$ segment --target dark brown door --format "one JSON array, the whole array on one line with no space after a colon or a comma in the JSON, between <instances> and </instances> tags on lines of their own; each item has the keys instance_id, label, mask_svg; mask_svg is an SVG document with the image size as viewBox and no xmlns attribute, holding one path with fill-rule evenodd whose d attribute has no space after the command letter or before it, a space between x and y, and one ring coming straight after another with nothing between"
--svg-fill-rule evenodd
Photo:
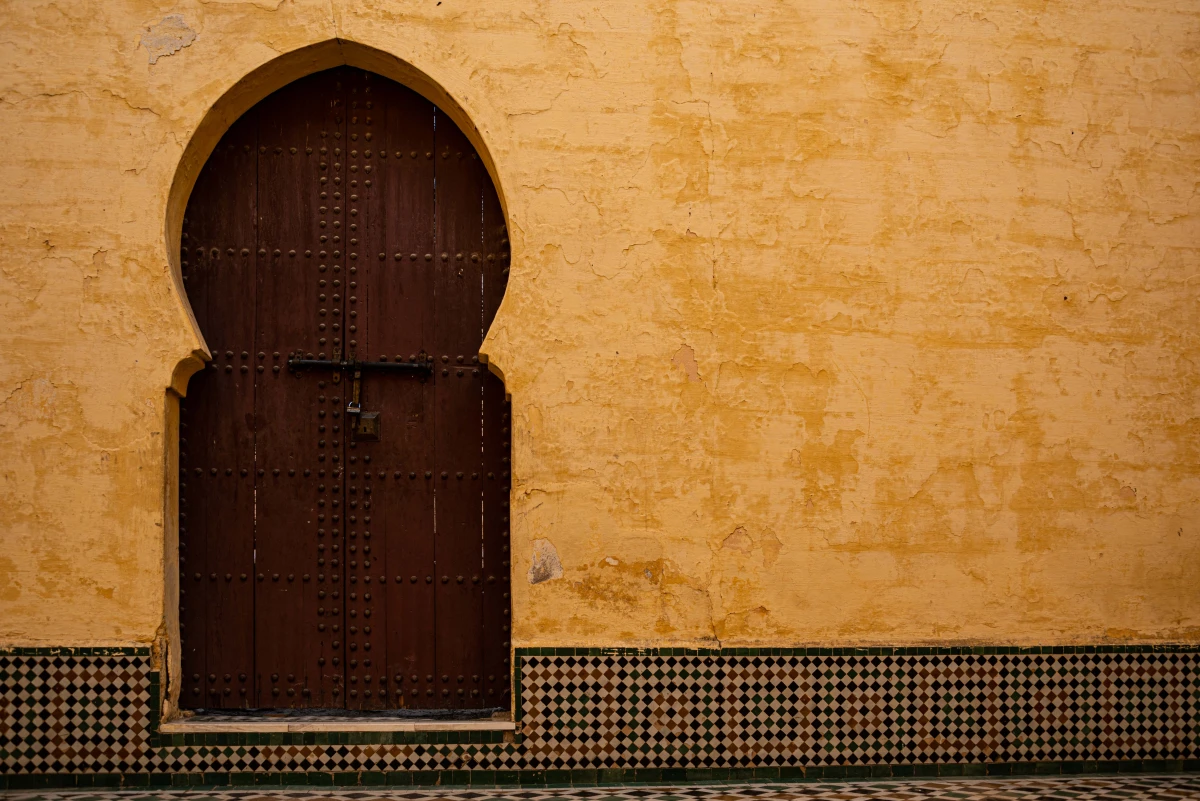
<instances>
[{"instance_id":1,"label":"dark brown door","mask_svg":"<svg viewBox=\"0 0 1200 801\"><path fill-rule=\"evenodd\" d=\"M509 706L510 693L508 512L510 420L503 384L478 363L478 348L502 298L508 271L508 241L496 192L476 152L458 128L430 102L394 82L360 70L342 67L297 81L258 104L231 128L206 164L188 204L182 243L182 268L189 299L214 360L192 379L180 412L180 527L182 705L191 708L345 707L352 709L485 709Z\"/></svg>"}]
</instances>

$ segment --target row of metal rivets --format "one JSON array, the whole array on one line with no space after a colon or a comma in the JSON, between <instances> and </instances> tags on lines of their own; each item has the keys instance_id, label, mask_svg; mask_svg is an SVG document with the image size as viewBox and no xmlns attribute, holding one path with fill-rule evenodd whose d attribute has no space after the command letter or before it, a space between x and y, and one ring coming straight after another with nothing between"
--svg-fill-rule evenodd
<instances>
[{"instance_id":1,"label":"row of metal rivets","mask_svg":"<svg viewBox=\"0 0 1200 801\"><path fill-rule=\"evenodd\" d=\"M332 343L335 349L341 346L341 323L339 318L329 325L320 319L329 313L324 305L327 299L325 292L329 284L323 274L330 270L330 265L324 261L329 254L324 248L330 243L331 236L323 231L318 236L320 247L316 299L318 306L317 332L319 346L327 344L326 331L328 327L334 335ZM332 266L334 295L332 299L335 304L340 302L341 264L334 262ZM333 220L333 259L340 259L340 220ZM318 542L316 559L318 570L323 570L326 564L325 552L326 543ZM330 567L334 569L328 579L335 584L339 581L340 560L335 557L330 559ZM318 190L322 201L328 198L328 176L320 174ZM334 674L332 678L331 695L336 698L341 692L341 674ZM340 543L336 541L340 530L334 527L330 532L331 540L330 551L335 554L340 550ZM318 409L318 434L323 434L327 428L323 419L327 414L326 409ZM326 505L325 488L323 484L318 487L317 507L324 509ZM342 180L340 175L334 175L334 201L341 201L340 185ZM340 398L334 397L333 402L335 408L332 415L334 419L340 418ZM331 631L335 637L339 636L340 624L331 623ZM330 644L334 650L341 648L340 639L331 639ZM334 305L332 314L336 319L341 317L341 308ZM341 502L335 497L331 499L331 507L336 510ZM318 631L323 634L326 629L326 622L318 622ZM332 656L332 664L336 667L342 662L339 656ZM326 575L320 571L317 577L319 583L325 583ZM318 223L321 229L328 227L328 221L322 218ZM327 163L323 158L320 167L322 172L329 170ZM327 659L323 656L317 659L318 665L323 667ZM340 594L335 588L331 592L333 600L337 600ZM331 607L331 615L341 614L339 607ZM326 516L322 511L318 516L318 523L322 524ZM317 597L324 599L327 591L320 589ZM324 537L326 530L318 527L318 537ZM325 452L317 455L318 461L325 462ZM341 139L341 131L333 131L334 139ZM318 617L323 617L326 610L322 607L318 609ZM323 157L328 151L324 145L319 149ZM317 444L319 448L325 448L325 442L322 438ZM338 434L341 426L334 424L333 433ZM321 131L322 139L328 138L329 131ZM342 471L335 469L333 476L339 478ZM323 214L328 212L328 206L322 206L320 210ZM336 463L340 457L334 452L332 459ZM326 399L322 394L318 401L323 405ZM339 162L335 166L335 172L341 171ZM335 155L340 155L340 148L335 147ZM340 493L340 487L334 487L334 493ZM325 388L325 381L320 381L320 388ZM333 447L338 447L338 440L333 440ZM334 106L340 105L340 100L334 100ZM339 516L335 514L332 519L336 523ZM304 356L311 359L313 355L309 353ZM340 208L335 208L335 213L340 212ZM319 358L325 358L323 352Z\"/></svg>"},{"instance_id":2,"label":"row of metal rivets","mask_svg":"<svg viewBox=\"0 0 1200 801\"><path fill-rule=\"evenodd\" d=\"M219 248L199 246L195 248L194 255L202 259L207 255L211 259L218 259L221 252ZM496 260L498 254L473 252L467 255L471 262L478 263L482 258L490 263ZM182 266L190 266L190 262L186 261L189 252L184 248L181 252ZM446 262L450 259L449 253L443 251L440 255L441 261ZM284 254L281 249L275 248L272 254L276 259ZM434 257L432 253L424 253L423 261L432 261ZM454 257L456 261L461 261L465 258L463 252L457 252ZM392 258L397 261L403 260L403 254L397 251ZM225 249L227 255L232 256L236 253L235 248L230 247ZM409 253L410 260L415 261L421 258L417 253ZM297 257L297 251L291 248L286 254L290 257ZM242 248L240 252L242 256L248 256L251 251L247 248ZM266 248L260 248L257 255L266 257L267 252ZM336 206L331 210L334 215L341 214L341 208ZM350 260L357 260L358 252L348 253ZM377 256L378 260L386 260L386 253L380 252ZM340 251L335 250L332 255L334 259L340 258ZM328 251L321 251L319 257L324 259L328 256ZM312 257L312 251L305 249L304 257ZM503 259L508 258L508 253L499 253L498 258ZM323 206L318 209L323 214L327 213L327 207ZM351 216L357 216L357 209L351 209ZM189 234L182 234L183 241L187 241ZM335 191L335 199L340 199L340 192ZM358 195L351 195L351 200L358 200ZM358 240L352 239L351 244L356 245Z\"/></svg>"},{"instance_id":3,"label":"row of metal rivets","mask_svg":"<svg viewBox=\"0 0 1200 801\"><path fill-rule=\"evenodd\" d=\"M340 319L343 310L335 305L330 313L323 305L326 300L325 290L328 285L327 280L322 277L318 279L317 299L319 306L318 315L323 317L329 314ZM341 255L340 249L341 235L335 231L341 227L341 220L333 220L332 225L335 230L332 238L334 260L340 259ZM337 320L327 326L333 334L332 343L335 349L341 347L341 322ZM331 269L335 276L332 280L332 288L339 291L341 287L341 263L333 263ZM318 343L323 346L327 343L326 333L327 325L324 321L317 321ZM323 203L328 197L326 186L329 177L322 175L319 179L319 198ZM336 203L341 201L341 175L335 175L333 179L334 183L333 198ZM330 241L330 237L322 232L318 237L322 248ZM324 273L331 267L323 261L318 266L319 272ZM318 223L320 228L326 228L330 221L322 218ZM328 163L324 160L319 164L321 171L328 170ZM335 293L332 298L335 304L341 302L341 295ZM340 172L341 162L334 162L334 172ZM322 249L319 255L320 259L325 260L328 251ZM324 215L330 209L322 204L319 211ZM347 328L352 335L358 328L352 324ZM334 156L341 156L341 147L335 147ZM340 214L340 206L334 205L334 214ZM321 146L321 155L327 153L327 147ZM322 139L328 136L328 131L321 131ZM334 131L334 138L340 138L340 131ZM334 121L340 124L342 117L337 117ZM356 273L356 268L350 267L350 273ZM352 339L349 344L352 348L356 344ZM351 316L358 316L355 311Z\"/></svg>"},{"instance_id":4,"label":"row of metal rivets","mask_svg":"<svg viewBox=\"0 0 1200 801\"><path fill-rule=\"evenodd\" d=\"M348 598L348 616L353 620L359 613L359 601L361 600L363 617L368 618L372 615L373 607L368 605L371 597L370 592L365 592L360 600L356 591L351 589ZM365 652L371 649L369 630L359 632L352 626L348 646L351 653L357 652L359 646L358 635L362 636L362 646ZM352 108L348 129L351 140L357 140L358 134L357 127L359 123L358 116L353 109L357 107L357 101L351 100ZM359 682L357 659L350 658L348 677L350 684ZM357 584L358 559L350 559L347 579L352 584ZM360 210L356 206L352 206L349 214L356 218ZM358 173L358 164L350 163L349 167L350 173ZM352 203L357 204L360 199L356 191L351 194ZM357 688L350 688L349 692L350 698L356 698L358 694ZM371 563L369 559L363 558L363 570L369 569ZM352 189L357 189L357 178L352 176L350 183ZM358 151L352 148L350 155L352 160L357 160ZM352 494L356 492L356 486L350 485L347 490ZM370 188L370 179L364 179L364 188ZM364 696L369 698L371 691L366 689ZM357 254L353 253L350 258L355 261ZM367 166L364 172L369 172L371 168ZM365 125L371 125L369 117ZM368 532L364 532L365 538L370 536ZM350 536L355 537L353 530Z\"/></svg>"},{"instance_id":5,"label":"row of metal rivets","mask_svg":"<svg viewBox=\"0 0 1200 801\"><path fill-rule=\"evenodd\" d=\"M196 246L192 254L199 258L219 259L222 250L218 247ZM472 252L466 256L473 263L479 263L481 258L492 264L497 258L504 259L510 254L504 253L499 254ZM182 266L191 266L187 259L189 254L187 249L188 245L181 250ZM227 247L224 254L231 256L237 255L238 249ZM283 251L277 247L270 254L277 259L283 255ZM250 249L242 247L239 254L244 257L250 256ZM443 251L440 255L441 261L446 262L450 257L449 253ZM432 253L424 253L423 261L432 261L434 257ZM456 261L461 261L465 258L463 252L457 252L454 257ZM287 255L293 258L298 255L296 249L288 249ZM265 248L259 248L257 254L264 258L268 253ZM339 215L342 210L338 205L332 208L332 214ZM410 260L415 261L421 258L417 253L409 253ZM394 260L399 261L403 259L403 254L398 252L393 255ZM313 252L309 249L304 251L303 256L311 258ZM357 252L350 252L349 258L356 261L358 256ZM386 259L386 253L380 252L377 257L381 261ZM185 233L180 236L185 243L189 240L189 234ZM325 214L329 211L327 207L323 206L319 208L320 213ZM333 255L334 260L340 258L340 251L334 250ZM320 258L327 258L327 251L320 251ZM357 209L350 209L351 216L357 216ZM327 227L327 221L319 221L320 227ZM335 199L340 199L340 192L335 191ZM351 200L357 200L357 195L351 195Z\"/></svg>"},{"instance_id":6,"label":"row of metal rivets","mask_svg":"<svg viewBox=\"0 0 1200 801\"><path fill-rule=\"evenodd\" d=\"M190 264L184 251L181 261L181 267L183 271L183 278L186 283L190 276L188 269ZM217 248L212 248L212 260L219 260ZM395 261L403 261L403 254L395 253L393 257ZM423 258L427 263L433 259L433 254L426 253ZM319 264L319 272L326 272L329 266L325 264ZM334 263L332 272L339 273L341 268L340 264ZM410 259L415 262L420 258L417 253L410 253ZM501 275L506 277L509 272L509 267L505 266L501 271ZM386 258L386 254L381 252L378 256L378 260L383 262ZM495 254L487 254L487 261L492 263ZM354 275L357 271L356 267L351 266L349 272ZM472 254L472 261L478 261L478 254ZM500 254L500 259L507 259L509 254ZM449 254L442 253L442 258L445 262ZM350 254L353 259L357 259L357 253ZM312 251L306 251L304 256L310 256ZM276 250L274 255L279 256L281 251ZM294 256L296 251L290 251L289 255ZM260 255L265 255L265 250L260 250ZM233 249L229 249L229 254L233 256ZM355 225L351 225L352 230L358 227ZM335 240L341 239L339 236L335 236ZM334 280L336 286L340 281ZM249 251L243 250L243 255ZM322 221L322 227L324 227L324 221ZM322 240L327 239L323 235ZM461 258L462 254L457 254ZM324 282L320 282L323 287Z\"/></svg>"},{"instance_id":7,"label":"row of metal rivets","mask_svg":"<svg viewBox=\"0 0 1200 801\"><path fill-rule=\"evenodd\" d=\"M203 475L207 472L209 476L233 476L234 468L228 467L224 468L212 467L205 471L203 467L195 467L190 470L197 476ZM281 477L285 471L280 468L270 468L271 477ZM404 471L397 470L392 472L393 479L402 479L405 475ZM250 472L248 468L241 468L237 470L240 477L248 477ZM258 468L254 471L258 477L264 477L267 472L267 468ZM285 473L289 477L295 477L298 472L296 468L288 468ZM454 471L456 479L465 479L467 474L463 471ZM407 476L411 481L417 478L419 472L413 471L408 471ZM388 471L380 470L375 477L386 480ZM427 470L422 472L425 479L431 479L434 475L433 471ZM441 471L440 476L444 481L450 477L450 471ZM300 473L302 477L309 477L311 470L307 468ZM474 480L478 480L480 473L472 472L469 477ZM187 475L189 468L181 466L181 475ZM363 478L369 480L373 476L368 472L364 472ZM488 479L494 479L494 473L487 473ZM182 453L181 459L186 460L188 454ZM369 487L364 487L364 493L369 494ZM186 484L181 484L181 488L186 488ZM351 478L357 477L356 472Z\"/></svg>"},{"instance_id":8,"label":"row of metal rivets","mask_svg":"<svg viewBox=\"0 0 1200 801\"><path fill-rule=\"evenodd\" d=\"M341 317L340 305L342 281L340 220L333 220L333 235L321 231L318 236L319 261L315 297L317 308L316 327L319 347L327 344L327 325L331 335L334 349L341 349L341 321L336 319L329 325L323 319L326 315L326 290L332 289L333 317ZM330 575L329 582L336 585L340 580L340 529L332 526L329 530ZM326 542L318 541L315 554L319 585L326 582ZM341 188L340 164L335 164L333 195L335 214L340 212ZM321 214L327 214L328 177L320 174L318 186ZM341 623L331 621L329 645L336 651L340 649ZM325 434L328 411L320 407L316 413L318 435ZM327 623L322 619L326 610L319 606L317 610L319 636L324 640ZM317 538L322 541L326 535L324 510L318 513ZM337 697L341 694L342 675L336 673L332 678L331 695ZM331 500L333 525L337 525L340 515L336 512L341 500L334 496ZM332 420L340 421L340 396L333 398ZM318 484L318 507L323 510L326 504L324 484ZM335 587L329 590L329 597L335 604L340 601L341 591ZM323 142L320 150L322 158L321 171L327 170L324 157L328 148ZM321 406L325 404L324 390L327 383L323 380L319 382ZM341 655L330 656L334 667L341 666ZM331 475L336 481L342 478L341 468L335 468ZM327 592L323 587L318 589L318 600L323 601ZM340 616L340 606L331 606L331 616ZM333 423L333 434L340 434L340 424ZM327 219L321 219L318 224L321 229L327 228ZM317 659L319 667L325 666L325 656ZM317 448L324 448L326 442L319 438ZM340 485L334 485L333 494L340 494ZM335 156L340 156L342 148L335 146ZM340 139L341 131L334 131L334 139ZM318 453L318 461L324 461L325 453ZM328 279L324 275L332 269L332 278ZM335 462L340 458L336 452L332 457ZM327 138L327 132L322 131L322 139ZM332 249L332 262L327 261ZM313 358L311 354L305 354L305 358ZM319 358L326 358L323 352Z\"/></svg>"},{"instance_id":9,"label":"row of metal rivets","mask_svg":"<svg viewBox=\"0 0 1200 801\"><path fill-rule=\"evenodd\" d=\"M277 582L284 578L289 582L294 582L297 577L294 573L289 573L285 577L278 573L272 573L270 577L272 581ZM365 583L371 583L372 579L370 575L352 576L352 583L357 583L360 578ZM454 580L458 584L465 584L466 578L462 575L457 575ZM380 575L377 582L382 586L386 586L387 579L385 575ZM480 575L473 575L470 579L471 584L478 584L481 580ZM305 573L300 576L301 580L306 583L311 580L311 574ZM493 575L487 577L486 583L494 585L498 579ZM448 584L451 580L450 576L444 574L441 578L441 584ZM217 572L211 572L209 576L210 581L216 581L220 578ZM265 581L268 576L264 573L259 573L255 575L258 581ZM423 580L427 584L432 584L434 579L433 575L426 575ZM232 573L225 573L222 578L229 583L234 577ZM193 580L198 581L203 580L203 575L196 571L193 575ZM404 578L398 574L394 579L396 584L404 584ZM247 573L242 572L238 577L240 581L247 581L249 577ZM411 575L408 582L414 584L418 582L418 576ZM326 612L321 607L318 613L322 617ZM323 590L318 593L319 598L325 598ZM318 580L323 581L325 577L322 573ZM338 595L335 590L334 597Z\"/></svg>"},{"instance_id":10,"label":"row of metal rivets","mask_svg":"<svg viewBox=\"0 0 1200 801\"><path fill-rule=\"evenodd\" d=\"M194 256L203 259L206 255L211 259L219 259L221 252L219 248L195 247ZM478 263L482 258L490 263L496 260L498 254L471 252L468 257L471 262ZM187 249L181 250L182 266L190 266ZM416 253L409 253L409 260L416 261L423 258ZM434 257L432 253L424 253L423 261L432 261ZM278 248L273 250L272 255L277 258L282 256L283 252ZM405 257L398 251L392 258L396 261L401 261ZM446 262L450 258L448 253L444 252L440 254L441 261ZM455 261L463 261L464 253L459 252L455 254ZM286 253L290 257L297 257L297 250L291 249ZM236 255L235 249L231 247L225 251L228 256ZM249 256L250 250L243 247L240 252L242 256ZM331 210L334 215L340 214L342 208L336 206ZM357 252L348 253L350 260L357 260L358 256ZM258 250L258 256L267 256L267 250L263 248ZM386 259L386 253L380 252L376 257L381 261ZM340 258L340 251L335 250L332 255L334 259ZM312 251L305 249L304 257L312 257ZM327 251L320 251L319 258L327 258ZM327 213L327 207L322 206L319 210L322 214ZM351 209L352 216L357 216L357 209ZM507 258L508 254L500 253L499 258ZM182 234L184 241L188 240L188 234ZM340 197L340 192L335 192L335 198ZM351 199L356 200L357 196L352 194Z\"/></svg>"}]
</instances>

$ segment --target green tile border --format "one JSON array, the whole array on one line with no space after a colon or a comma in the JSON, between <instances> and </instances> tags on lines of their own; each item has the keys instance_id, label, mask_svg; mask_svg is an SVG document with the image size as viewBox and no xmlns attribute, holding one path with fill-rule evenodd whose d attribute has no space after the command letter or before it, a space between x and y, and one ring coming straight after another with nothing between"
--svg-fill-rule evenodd
<instances>
[{"instance_id":1,"label":"green tile border","mask_svg":"<svg viewBox=\"0 0 1200 801\"><path fill-rule=\"evenodd\" d=\"M513 714L514 722L518 724L518 730L523 719L522 676L522 649L514 649L514 656L512 664L512 684Z\"/></svg>"},{"instance_id":2,"label":"green tile border","mask_svg":"<svg viewBox=\"0 0 1200 801\"><path fill-rule=\"evenodd\" d=\"M1143 760L1135 761L920 764L857 766L741 768L670 768L538 770L489 770L318 772L250 772L151 774L33 774L0 775L0 791L54 788L90 788L266 786L278 787L459 786L537 786L541 787L729 783L794 782L912 778L1025 776L1200 773L1200 760Z\"/></svg>"},{"instance_id":3,"label":"green tile border","mask_svg":"<svg viewBox=\"0 0 1200 801\"><path fill-rule=\"evenodd\" d=\"M555 646L551 647L521 647L514 649L517 657L542 656L711 656L731 657L742 656L762 657L832 656L1011 655L1054 655L1124 653L1174 653L1200 650L1199 643L1183 643L1025 646L994 645L825 647L819 646L740 648ZM0 656L150 656L152 650L146 646L43 646L33 647L11 646L0 648ZM520 669L518 663L513 670L514 690L520 686Z\"/></svg>"},{"instance_id":4,"label":"green tile border","mask_svg":"<svg viewBox=\"0 0 1200 801\"><path fill-rule=\"evenodd\" d=\"M63 646L45 647L14 647L0 647L0 656L38 657L43 656L72 656L76 657L97 656L125 656L148 657L152 654L150 647L102 646L76 647Z\"/></svg>"}]
</instances>

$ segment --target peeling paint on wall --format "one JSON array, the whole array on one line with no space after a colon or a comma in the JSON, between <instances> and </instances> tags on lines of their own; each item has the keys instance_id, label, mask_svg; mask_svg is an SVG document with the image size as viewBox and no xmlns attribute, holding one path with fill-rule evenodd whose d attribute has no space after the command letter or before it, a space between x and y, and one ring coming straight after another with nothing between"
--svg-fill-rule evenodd
<instances>
[{"instance_id":1,"label":"peeling paint on wall","mask_svg":"<svg viewBox=\"0 0 1200 801\"><path fill-rule=\"evenodd\" d=\"M392 0L198 3L182 17L146 0L115 5L9 3L4 34L21 52L5 74L0 116L9 191L0 203L0 644L149 643L164 617L167 386L177 363L200 347L181 308L163 239L167 202L183 149L227 90L280 54L336 39L343 54L356 42L422 69L457 100L487 145L507 212L514 259L506 299L483 349L512 394L513 645L1038 643L1200 640L1200 341L1195 330L1200 301L1200 6L1163 0L1087 6L997 0L981 10L948 0L699 3L684 1L520 5L472 0L422 6ZM556 572L538 553L549 541L569 561L560 580L525 581Z\"/></svg>"},{"instance_id":2,"label":"peeling paint on wall","mask_svg":"<svg viewBox=\"0 0 1200 801\"><path fill-rule=\"evenodd\" d=\"M531 563L528 572L528 583L534 585L555 579L563 578L563 569L557 551L552 543L545 539L538 539L533 542Z\"/></svg>"},{"instance_id":3,"label":"peeling paint on wall","mask_svg":"<svg viewBox=\"0 0 1200 801\"><path fill-rule=\"evenodd\" d=\"M147 51L149 64L154 65L159 58L172 55L189 46L197 39L197 33L187 25L182 14L172 14L163 18L161 22L149 28L141 38L141 44Z\"/></svg>"},{"instance_id":4,"label":"peeling paint on wall","mask_svg":"<svg viewBox=\"0 0 1200 801\"><path fill-rule=\"evenodd\" d=\"M672 358L672 362L682 369L686 375L688 381L697 383L702 381L693 349L686 344L681 346Z\"/></svg>"}]
</instances>

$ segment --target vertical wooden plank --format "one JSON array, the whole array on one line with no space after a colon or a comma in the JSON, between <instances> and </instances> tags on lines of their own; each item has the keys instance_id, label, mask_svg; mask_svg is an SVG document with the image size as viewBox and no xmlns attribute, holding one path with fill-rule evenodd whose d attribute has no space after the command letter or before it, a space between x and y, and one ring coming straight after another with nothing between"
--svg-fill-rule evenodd
<instances>
[{"instance_id":1,"label":"vertical wooden plank","mask_svg":"<svg viewBox=\"0 0 1200 801\"><path fill-rule=\"evenodd\" d=\"M255 243L256 160L254 112L234 124L211 155L189 201L183 263L190 300L214 359L194 380L181 409L181 464L192 469L181 485L181 547L186 553L187 581L181 584L186 688L181 701L190 706L233 707L250 705L249 678L253 671L253 592L248 574L252 572L253 496L249 470L252 466L253 438L249 419L253 406L253 380L241 355L254 345L253 254Z\"/></svg>"},{"instance_id":2,"label":"vertical wooden plank","mask_svg":"<svg viewBox=\"0 0 1200 801\"><path fill-rule=\"evenodd\" d=\"M255 217L257 194L254 114L237 122L230 132L234 140L223 155L230 162L222 166L222 201L215 209L222 230L208 251L216 280L209 289L208 318L222 341L209 344L223 353L225 364L215 375L227 384L230 403L210 425L214 436L210 479L211 491L206 516L209 531L207 560L210 591L206 643L210 687L217 684L221 708L250 705L249 684L253 669L253 522L253 431L254 375L248 359L255 340L254 273Z\"/></svg>"},{"instance_id":3,"label":"vertical wooden plank","mask_svg":"<svg viewBox=\"0 0 1200 801\"><path fill-rule=\"evenodd\" d=\"M372 500L375 486L372 461L380 455L371 448L360 448L353 435L355 418L347 415L347 531L346 578L347 606L346 703L350 709L376 709L387 704L384 597L386 590L386 549L379 547L378 511ZM371 75L359 69L347 70L347 178L347 346L351 359L368 358L366 346L371 322L367 310L375 263L386 247L382 222L384 216L376 171L377 155L373 140L381 129L376 109ZM367 389L376 383L373 374L359 374L360 409ZM349 398L353 390L352 383L345 388ZM354 374L347 374L346 379L353 382Z\"/></svg>"},{"instance_id":4,"label":"vertical wooden plank","mask_svg":"<svg viewBox=\"0 0 1200 801\"><path fill-rule=\"evenodd\" d=\"M361 520L364 556L358 581L375 577L369 602L365 582L359 599L362 612L373 616L361 626L362 643L372 645L371 655L360 658L359 674L349 673L351 695L357 678L363 707L429 708L434 698L434 565L431 427L433 420L432 386L425 377L373 371L362 377L362 410L381 414L380 440L355 442L348 457L351 479L355 479L357 461L365 510ZM358 358L381 361L417 361L432 345L433 284L429 277L433 251L433 105L409 89L377 77L364 81L358 124L359 141L359 305ZM351 98L351 137L355 137L355 109Z\"/></svg>"},{"instance_id":5,"label":"vertical wooden plank","mask_svg":"<svg viewBox=\"0 0 1200 801\"><path fill-rule=\"evenodd\" d=\"M484 675L484 698L486 706L508 707L511 702L511 600L509 532L511 429L511 408L506 398L504 384L498 376L490 373L485 378L483 398L483 453L485 476L483 507L484 531L484 615L482 632ZM502 210L494 187L485 180L483 209L484 217L484 328L489 328L502 301L507 284L509 259L509 244Z\"/></svg>"},{"instance_id":6,"label":"vertical wooden plank","mask_svg":"<svg viewBox=\"0 0 1200 801\"><path fill-rule=\"evenodd\" d=\"M510 247L504 214L495 188L488 175L484 180L483 195L484 256L483 287L483 297L484 309L483 330L486 335L498 311L507 288L510 258Z\"/></svg>"},{"instance_id":7,"label":"vertical wooden plank","mask_svg":"<svg viewBox=\"0 0 1200 801\"><path fill-rule=\"evenodd\" d=\"M256 656L258 704L263 707L340 706L344 623L342 572L344 401L340 372L288 371L289 355L329 359L340 348L344 316L343 225L344 124L339 71L329 71L293 83L262 102L259 113L259 164L258 335L257 363L263 367L256 398L257 516L256 539Z\"/></svg>"},{"instance_id":8,"label":"vertical wooden plank","mask_svg":"<svg viewBox=\"0 0 1200 801\"><path fill-rule=\"evenodd\" d=\"M205 515L207 481L205 475L212 460L207 445L207 422L211 419L217 388L215 372L218 367L214 359L190 379L187 394L180 402L179 552L181 668L183 677L179 699L183 708L204 707L208 702L206 652L207 585L203 581L208 572L206 558L207 523ZM192 220L200 207L189 204L183 226L181 254L181 270L191 306L202 332L208 331L207 318L208 278L206 265L199 257L205 250L197 232L203 229L203 223L196 224L197 238L192 240ZM205 173L201 174L196 188L204 186ZM198 255L193 256L193 242L200 246Z\"/></svg>"},{"instance_id":9,"label":"vertical wooden plank","mask_svg":"<svg viewBox=\"0 0 1200 801\"><path fill-rule=\"evenodd\" d=\"M438 708L436 660L436 563L434 524L434 438L437 415L432 378L388 377L378 383L389 461L398 464L401 484L389 493L384 522L394 590L388 598L388 674L393 683L392 707ZM390 84L387 114L389 161L386 171L387 235L391 253L391 270L380 275L370 302L380 345L371 351L414 362L432 359L435 333L433 272L435 263L434 108L427 100L396 84Z\"/></svg>"},{"instance_id":10,"label":"vertical wooden plank","mask_svg":"<svg viewBox=\"0 0 1200 801\"><path fill-rule=\"evenodd\" d=\"M436 371L433 377L438 414L435 431L435 505L437 681L442 708L475 708L482 704L483 654L481 638L483 608L482 463L482 392L484 372L478 364L478 350L482 337L482 190L485 173L470 143L446 115L436 115L435 141L437 258L435 264Z\"/></svg>"}]
</instances>

